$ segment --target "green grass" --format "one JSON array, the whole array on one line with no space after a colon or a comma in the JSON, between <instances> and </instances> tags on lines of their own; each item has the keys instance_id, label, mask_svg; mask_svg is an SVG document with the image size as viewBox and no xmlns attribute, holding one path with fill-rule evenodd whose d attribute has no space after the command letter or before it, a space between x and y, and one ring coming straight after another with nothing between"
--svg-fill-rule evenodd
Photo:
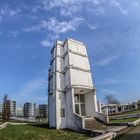
<instances>
[{"instance_id":1,"label":"green grass","mask_svg":"<svg viewBox=\"0 0 140 140\"><path fill-rule=\"evenodd\" d=\"M110 119L110 123L126 123L135 121L139 118L129 118L125 119Z\"/></svg>"},{"instance_id":2,"label":"green grass","mask_svg":"<svg viewBox=\"0 0 140 140\"><path fill-rule=\"evenodd\" d=\"M53 129L49 129L48 127L44 125L45 126L39 126L23 125L9 125L5 128L0 130L0 140L85 140L87 137L88 139L87 135L70 131L58 130Z\"/></svg>"}]
</instances>

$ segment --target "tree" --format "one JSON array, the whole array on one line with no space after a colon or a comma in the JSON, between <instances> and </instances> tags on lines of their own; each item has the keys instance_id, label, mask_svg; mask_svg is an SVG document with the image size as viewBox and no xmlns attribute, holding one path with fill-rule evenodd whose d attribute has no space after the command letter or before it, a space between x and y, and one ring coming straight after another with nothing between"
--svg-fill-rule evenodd
<instances>
[{"instance_id":1,"label":"tree","mask_svg":"<svg viewBox=\"0 0 140 140\"><path fill-rule=\"evenodd\" d=\"M8 100L8 97L5 93L3 100L3 107L2 116L3 120L9 120L10 118L10 100Z\"/></svg>"},{"instance_id":2,"label":"tree","mask_svg":"<svg viewBox=\"0 0 140 140\"><path fill-rule=\"evenodd\" d=\"M116 98L114 95L110 94L108 95L106 95L105 98L104 98L107 104L120 104L119 100L117 99Z\"/></svg>"}]
</instances>

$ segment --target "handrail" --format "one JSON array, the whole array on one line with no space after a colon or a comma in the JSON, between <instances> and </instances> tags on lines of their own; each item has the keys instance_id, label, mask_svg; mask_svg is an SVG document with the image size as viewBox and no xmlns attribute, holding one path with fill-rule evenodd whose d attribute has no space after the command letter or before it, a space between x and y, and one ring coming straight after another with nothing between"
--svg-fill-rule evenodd
<instances>
[{"instance_id":1,"label":"handrail","mask_svg":"<svg viewBox=\"0 0 140 140\"><path fill-rule=\"evenodd\" d=\"M105 123L108 123L109 121L108 115L102 114L104 113L97 112L96 111L94 116L101 121Z\"/></svg>"},{"instance_id":2,"label":"handrail","mask_svg":"<svg viewBox=\"0 0 140 140\"><path fill-rule=\"evenodd\" d=\"M76 120L74 122L79 129L83 129L84 128L83 123L83 117L77 114L78 113L73 113ZM81 121L79 125L77 122L79 122L79 119Z\"/></svg>"}]
</instances>

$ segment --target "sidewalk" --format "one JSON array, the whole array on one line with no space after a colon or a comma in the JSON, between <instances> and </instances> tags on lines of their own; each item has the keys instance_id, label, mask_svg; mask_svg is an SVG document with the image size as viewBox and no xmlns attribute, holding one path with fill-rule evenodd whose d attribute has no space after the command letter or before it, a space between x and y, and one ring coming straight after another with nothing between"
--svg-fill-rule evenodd
<instances>
[{"instance_id":1,"label":"sidewalk","mask_svg":"<svg viewBox=\"0 0 140 140\"><path fill-rule=\"evenodd\" d=\"M0 129L1 129L5 128L8 124L8 122L4 123L0 125Z\"/></svg>"}]
</instances>

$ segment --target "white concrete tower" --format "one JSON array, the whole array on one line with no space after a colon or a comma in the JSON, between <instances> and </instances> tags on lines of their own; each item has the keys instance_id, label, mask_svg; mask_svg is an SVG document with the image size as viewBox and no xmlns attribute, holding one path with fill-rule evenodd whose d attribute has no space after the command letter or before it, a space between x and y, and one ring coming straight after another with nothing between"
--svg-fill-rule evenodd
<instances>
[{"instance_id":1,"label":"white concrete tower","mask_svg":"<svg viewBox=\"0 0 140 140\"><path fill-rule=\"evenodd\" d=\"M49 72L48 81L48 94L49 116L49 126L58 129L69 128L75 130L79 130L85 128L85 120L90 118L88 117L96 117L101 120L105 122L105 116L97 111L97 105L95 89L94 90L92 79L89 62L86 49L85 44L82 43L72 39L67 39L63 42L59 41L57 41L52 49L51 54L51 58Z\"/></svg>"}]
</instances>

